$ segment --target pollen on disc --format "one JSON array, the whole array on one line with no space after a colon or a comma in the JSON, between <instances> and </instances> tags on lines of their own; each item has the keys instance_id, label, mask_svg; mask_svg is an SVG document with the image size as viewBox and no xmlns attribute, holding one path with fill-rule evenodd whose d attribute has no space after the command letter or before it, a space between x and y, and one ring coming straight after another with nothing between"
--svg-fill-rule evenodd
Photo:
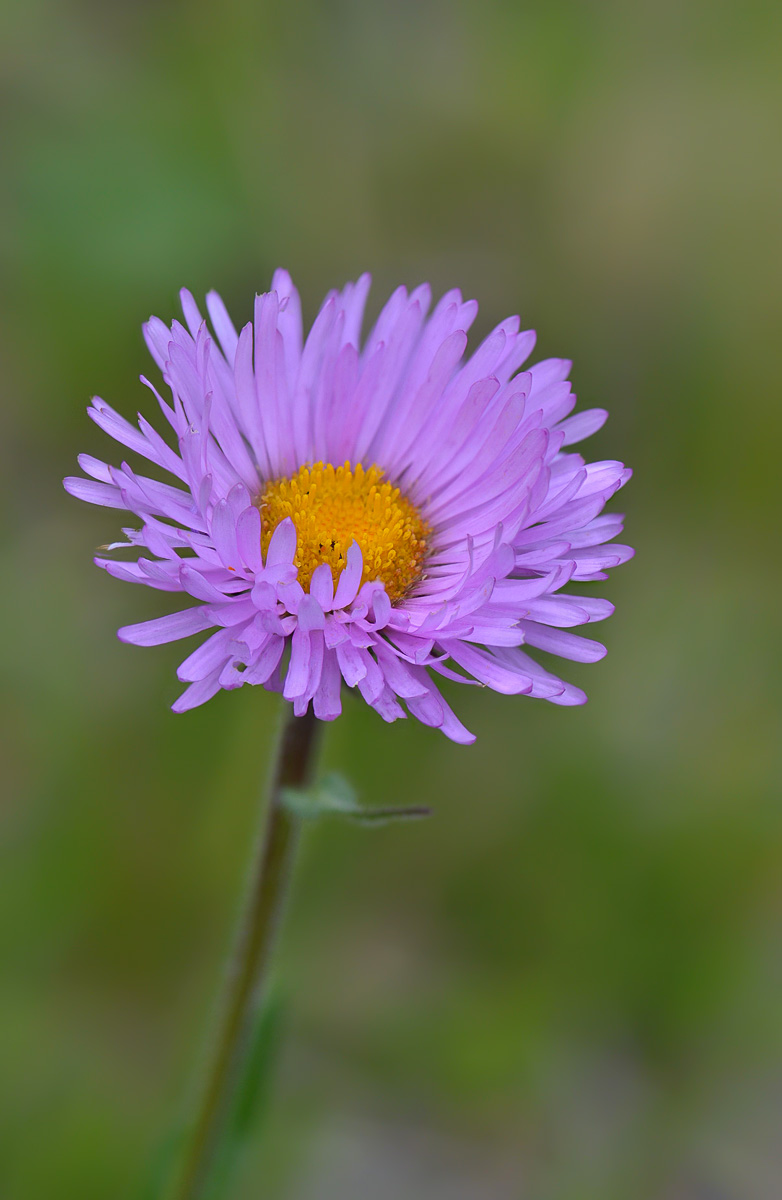
<instances>
[{"instance_id":1,"label":"pollen on disc","mask_svg":"<svg viewBox=\"0 0 782 1200\"><path fill-rule=\"evenodd\" d=\"M392 602L402 598L420 576L427 545L428 527L413 504L385 478L382 470L374 464L366 469L359 463L353 468L349 461L340 466L319 462L303 466L293 475L276 479L267 485L258 502L262 520L262 549L265 556L273 532L284 519L291 517L297 530L297 548L294 560L302 588L308 590L313 571L324 562L330 565L335 586L346 564L348 548L355 540L362 551L364 568L361 582L381 580Z\"/></svg>"}]
</instances>

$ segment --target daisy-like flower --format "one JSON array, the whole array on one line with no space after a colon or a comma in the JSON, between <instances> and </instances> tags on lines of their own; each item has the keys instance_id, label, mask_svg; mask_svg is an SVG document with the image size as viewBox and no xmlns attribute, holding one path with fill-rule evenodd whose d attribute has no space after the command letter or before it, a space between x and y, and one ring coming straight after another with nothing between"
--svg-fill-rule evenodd
<instances>
[{"instance_id":1,"label":"daisy-like flower","mask_svg":"<svg viewBox=\"0 0 782 1200\"><path fill-rule=\"evenodd\" d=\"M65 479L65 488L78 499L134 513L140 524L106 550L129 547L142 551L136 562L97 557L96 563L114 577L193 597L197 603L171 614L118 630L122 641L151 646L212 631L177 669L187 688L172 706L178 713L199 705L220 691L251 683L282 692L299 716L312 704L316 717L330 721L340 714L343 681L389 722L409 713L460 743L474 740L446 703L434 680L438 676L569 705L584 703L586 694L543 668L527 651L538 650L585 663L604 657L605 647L568 629L607 618L614 608L607 600L563 591L567 584L606 579L606 569L631 558L632 549L612 542L623 526L620 515L601 515L606 502L631 474L619 461L588 462L567 448L599 429L608 413L597 408L575 414L567 360L547 359L519 373L536 340L515 317L504 320L466 360L467 334L478 307L452 290L431 311L429 286L394 291L362 347L360 332L369 276L328 295L305 340L299 297L287 272L279 270L268 293L256 297L254 319L238 334L218 294L205 298L212 332L189 292L180 293L186 326L151 318L143 333L172 397L170 404L144 377L174 434L168 442L140 415L137 428L96 397L88 413L106 433L178 480L174 485L82 455L78 463L89 477Z\"/></svg>"}]
</instances>

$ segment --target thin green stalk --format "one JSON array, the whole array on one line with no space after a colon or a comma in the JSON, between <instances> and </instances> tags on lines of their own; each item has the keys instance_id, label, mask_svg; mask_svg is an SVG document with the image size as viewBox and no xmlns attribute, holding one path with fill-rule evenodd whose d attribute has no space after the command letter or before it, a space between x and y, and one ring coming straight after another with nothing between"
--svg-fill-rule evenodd
<instances>
[{"instance_id":1,"label":"thin green stalk","mask_svg":"<svg viewBox=\"0 0 782 1200\"><path fill-rule=\"evenodd\" d=\"M263 831L248 900L228 978L226 1004L215 1047L215 1052L185 1163L173 1196L178 1200L195 1200L202 1195L220 1143L220 1135L239 1077L252 1026L264 990L271 953L285 900L301 822L281 801L284 788L305 788L311 783L317 751L320 722L309 712L302 718L294 718L288 705L279 741Z\"/></svg>"}]
</instances>

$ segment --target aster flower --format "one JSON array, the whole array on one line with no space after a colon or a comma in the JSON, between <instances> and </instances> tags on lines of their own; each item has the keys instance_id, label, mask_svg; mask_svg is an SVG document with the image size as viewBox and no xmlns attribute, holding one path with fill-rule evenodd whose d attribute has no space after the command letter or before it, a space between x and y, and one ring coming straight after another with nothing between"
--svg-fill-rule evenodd
<instances>
[{"instance_id":1,"label":"aster flower","mask_svg":"<svg viewBox=\"0 0 782 1200\"><path fill-rule=\"evenodd\" d=\"M362 347L360 332L369 276L328 295L305 340L299 298L287 272L276 271L270 292L256 298L254 319L238 333L214 291L205 300L212 331L188 291L180 293L186 325L150 319L144 337L172 395L169 403L144 376L174 434L167 442L142 415L135 427L97 397L88 410L93 420L117 441L176 478L174 485L82 455L78 462L90 478L70 477L64 484L74 497L136 514L139 524L106 549L133 548L142 552L135 562L99 556L95 563L115 577L193 598L197 603L172 614L119 629L122 641L152 646L212 631L177 669L187 688L172 706L178 713L203 703L221 689L255 683L281 692L299 717L310 708L325 722L339 716L343 681L388 721L411 714L459 743L473 740L438 690L436 676L570 705L584 703L585 693L540 666L530 649L585 663L604 657L604 646L569 629L607 618L614 608L607 600L564 591L566 585L604 580L607 569L628 559L633 551L612 541L622 530L622 517L601 512L631 473L618 461L589 462L568 448L599 429L608 415L600 408L572 414L576 401L567 378L571 363L551 358L522 371L536 338L507 318L465 359L468 332L478 308L455 291L445 294L428 317L430 289L395 290Z\"/></svg>"}]
</instances>

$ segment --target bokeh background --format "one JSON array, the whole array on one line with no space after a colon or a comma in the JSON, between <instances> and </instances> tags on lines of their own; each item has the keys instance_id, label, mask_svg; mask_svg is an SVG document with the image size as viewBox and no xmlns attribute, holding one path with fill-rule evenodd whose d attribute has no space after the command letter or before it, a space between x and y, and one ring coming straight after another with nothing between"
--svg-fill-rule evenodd
<instances>
[{"instance_id":1,"label":"bokeh background","mask_svg":"<svg viewBox=\"0 0 782 1200\"><path fill-rule=\"evenodd\" d=\"M245 869L277 714L276 699L255 688L218 696L203 709L175 718L177 645L147 652L118 643L115 628L159 613L166 596L113 581L90 565L93 546L113 539L121 515L77 504L60 489L79 452L110 453L83 410L95 391L130 417L149 399L136 377L150 369L139 328L150 312L172 320L179 286L220 289L240 322L278 264L293 271L311 320L326 289L372 269L372 313L397 282L458 286L481 301L478 336L511 311L539 330L538 354L570 355L581 401L611 409L591 456L625 458L637 472L621 499L638 557L599 589L617 604L603 664L570 670L592 702L574 711L464 688L451 699L479 741L463 749L410 721L387 727L359 702L329 731L327 762L346 771L368 802L430 802L436 814L426 822L370 831L328 822L308 835L278 968L288 1012L274 1108L249 1148L234 1194L267 1200L772 1200L780 1194L782 1089L782 813L779 783L779 393L782 11L759 0L480 0L114 3L5 0L0 50L3 108L0 250L2 261L3 712L0 896L0 1196L5 1200L137 1198L178 1112L209 1015Z\"/></svg>"}]
</instances>

